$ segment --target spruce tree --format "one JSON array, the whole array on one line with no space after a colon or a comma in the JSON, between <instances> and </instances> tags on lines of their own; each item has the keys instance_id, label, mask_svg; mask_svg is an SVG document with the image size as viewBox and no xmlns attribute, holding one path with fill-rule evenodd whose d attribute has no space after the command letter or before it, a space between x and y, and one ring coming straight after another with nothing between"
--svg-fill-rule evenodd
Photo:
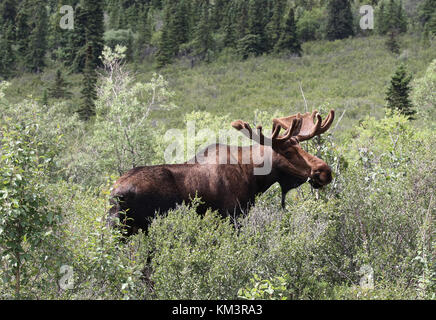
<instances>
[{"instance_id":1,"label":"spruce tree","mask_svg":"<svg viewBox=\"0 0 436 320\"><path fill-rule=\"evenodd\" d=\"M67 91L68 84L64 79L62 75L62 73L60 69L58 69L56 73L56 76L55 81L52 87L48 89L48 92L49 96L56 99L67 98L71 97L71 92Z\"/></svg>"},{"instance_id":2,"label":"spruce tree","mask_svg":"<svg viewBox=\"0 0 436 320\"><path fill-rule=\"evenodd\" d=\"M397 3L396 14L394 20L394 29L398 30L399 32L403 33L407 31L407 17L404 9L402 4L402 0L401 0ZM392 2L395 0L391 0Z\"/></svg>"},{"instance_id":3,"label":"spruce tree","mask_svg":"<svg viewBox=\"0 0 436 320\"><path fill-rule=\"evenodd\" d=\"M406 116L411 120L415 118L412 116L416 113L411 102L409 98L410 88L411 75L408 75L405 67L402 63L397 69L391 79L390 85L386 93L386 106L388 110L393 111L397 111Z\"/></svg>"},{"instance_id":4,"label":"spruce tree","mask_svg":"<svg viewBox=\"0 0 436 320\"><path fill-rule=\"evenodd\" d=\"M426 32L431 34L436 35L436 0L424 0L419 7L419 15L420 21Z\"/></svg>"},{"instance_id":5,"label":"spruce tree","mask_svg":"<svg viewBox=\"0 0 436 320\"><path fill-rule=\"evenodd\" d=\"M379 5L376 12L376 21L377 21L376 25L376 29L378 33L382 35L386 33L388 29L387 18L386 19L387 13L385 7L384 1L381 1Z\"/></svg>"},{"instance_id":6,"label":"spruce tree","mask_svg":"<svg viewBox=\"0 0 436 320\"><path fill-rule=\"evenodd\" d=\"M173 3L168 2L164 9L164 24L162 28L158 51L156 57L157 67L160 68L170 63L178 50L174 36L173 27L171 19L171 15L173 8L171 5Z\"/></svg>"},{"instance_id":7,"label":"spruce tree","mask_svg":"<svg viewBox=\"0 0 436 320\"><path fill-rule=\"evenodd\" d=\"M86 34L87 13L83 8L81 4L76 6L75 11L74 19L75 19L74 25L74 29L68 33L68 45L66 51L64 64L69 67L70 67L72 72L78 73L82 72L85 66L86 54L86 45L87 41Z\"/></svg>"},{"instance_id":8,"label":"spruce tree","mask_svg":"<svg viewBox=\"0 0 436 320\"><path fill-rule=\"evenodd\" d=\"M14 26L17 13L17 1L15 0L2 0L0 4L0 29L6 30L6 28L10 25Z\"/></svg>"},{"instance_id":9,"label":"spruce tree","mask_svg":"<svg viewBox=\"0 0 436 320\"><path fill-rule=\"evenodd\" d=\"M169 33L167 28L163 28L161 35L161 37L159 46L156 58L157 63L157 67L160 68L170 63L171 63L173 56L173 45L169 37Z\"/></svg>"},{"instance_id":10,"label":"spruce tree","mask_svg":"<svg viewBox=\"0 0 436 320\"><path fill-rule=\"evenodd\" d=\"M135 43L135 54L137 60L142 61L146 47L150 44L152 33L152 27L150 15L150 6L143 6L139 14L138 26L138 30L137 37Z\"/></svg>"},{"instance_id":11,"label":"spruce tree","mask_svg":"<svg viewBox=\"0 0 436 320\"><path fill-rule=\"evenodd\" d=\"M213 5L212 18L213 28L216 30L220 29L222 25L225 15L227 12L227 8L230 1L226 0L215 0Z\"/></svg>"},{"instance_id":12,"label":"spruce tree","mask_svg":"<svg viewBox=\"0 0 436 320\"><path fill-rule=\"evenodd\" d=\"M392 30L392 31L389 32L389 36L385 43L388 49L393 53L397 54L400 52L400 48L397 40L397 36L396 32Z\"/></svg>"},{"instance_id":13,"label":"spruce tree","mask_svg":"<svg viewBox=\"0 0 436 320\"><path fill-rule=\"evenodd\" d=\"M327 6L328 15L327 30L327 39L330 40L343 39L354 35L353 24L353 18L351 10L351 5L350 0L329 0Z\"/></svg>"},{"instance_id":14,"label":"spruce tree","mask_svg":"<svg viewBox=\"0 0 436 320\"><path fill-rule=\"evenodd\" d=\"M236 1L234 7L236 23L235 29L236 31L235 35L237 40L239 40L243 38L249 33L248 28L249 15L248 14L248 1Z\"/></svg>"},{"instance_id":15,"label":"spruce tree","mask_svg":"<svg viewBox=\"0 0 436 320\"><path fill-rule=\"evenodd\" d=\"M59 26L59 22L61 18L61 15L59 11L59 6L54 7L54 12L49 17L48 22L48 26L47 45L50 50L50 55L53 60L57 60L58 59L57 55L57 51L62 48L60 44L62 38L62 31Z\"/></svg>"},{"instance_id":16,"label":"spruce tree","mask_svg":"<svg viewBox=\"0 0 436 320\"><path fill-rule=\"evenodd\" d=\"M394 31L396 34L406 32L407 30L407 20L405 12L402 6L402 2L394 0L383 0L379 5L376 16L376 26L378 33L382 35L389 34Z\"/></svg>"},{"instance_id":17,"label":"spruce tree","mask_svg":"<svg viewBox=\"0 0 436 320\"><path fill-rule=\"evenodd\" d=\"M9 25L6 30L5 34L0 35L0 79L7 79L14 74L16 58L12 47L13 43L11 34L13 33L12 25Z\"/></svg>"},{"instance_id":18,"label":"spruce tree","mask_svg":"<svg viewBox=\"0 0 436 320\"><path fill-rule=\"evenodd\" d=\"M89 62L96 68L102 65L100 58L104 44L104 14L103 10L104 0L82 0L75 10L75 26L69 42L69 47L66 64L71 63L73 72L80 72L84 71L86 60L90 60ZM87 52L90 45L92 49L92 57L87 58Z\"/></svg>"},{"instance_id":19,"label":"spruce tree","mask_svg":"<svg viewBox=\"0 0 436 320\"><path fill-rule=\"evenodd\" d=\"M60 9L64 4L66 0L57 0L57 4L54 5L52 14L50 15L49 22L47 43L50 53L52 59L63 62L67 61L68 55L69 44L69 39L74 30L69 29L65 30L60 27L60 22L63 15L60 13Z\"/></svg>"},{"instance_id":20,"label":"spruce tree","mask_svg":"<svg viewBox=\"0 0 436 320\"><path fill-rule=\"evenodd\" d=\"M241 8L243 15L247 11L248 23L246 24L241 20L245 20L241 16L239 24L241 29L239 31L240 37L237 43L237 50L239 55L244 59L251 55L257 56L267 51L268 48L266 39L265 28L265 17L263 7L263 0L250 0L248 3L248 8L242 6Z\"/></svg>"},{"instance_id":21,"label":"spruce tree","mask_svg":"<svg viewBox=\"0 0 436 320\"><path fill-rule=\"evenodd\" d=\"M29 15L30 9L27 1L21 1L17 14L15 28L16 28L15 37L15 42L17 46L18 55L20 58L20 60L24 60L24 58L28 53L29 35L31 31L30 22L30 17Z\"/></svg>"},{"instance_id":22,"label":"spruce tree","mask_svg":"<svg viewBox=\"0 0 436 320\"><path fill-rule=\"evenodd\" d=\"M29 40L28 47L25 57L25 65L28 70L32 72L41 72L45 64L44 59L47 49L47 38L48 20L47 11L45 6L44 1L40 0L34 2L32 8L34 16L33 21L31 27L31 31L28 40Z\"/></svg>"},{"instance_id":23,"label":"spruce tree","mask_svg":"<svg viewBox=\"0 0 436 320\"><path fill-rule=\"evenodd\" d=\"M272 15L271 20L266 26L268 38L268 49L270 50L274 48L281 36L283 15L285 8L285 0L275 0L274 3L273 11Z\"/></svg>"},{"instance_id":24,"label":"spruce tree","mask_svg":"<svg viewBox=\"0 0 436 320\"><path fill-rule=\"evenodd\" d=\"M113 0L111 0L108 2L107 9L109 13L109 29L118 29L120 24L120 10L121 10L120 6L118 2Z\"/></svg>"},{"instance_id":25,"label":"spruce tree","mask_svg":"<svg viewBox=\"0 0 436 320\"><path fill-rule=\"evenodd\" d=\"M194 54L202 60L209 60L209 53L213 48L213 40L211 26L209 18L210 18L209 11L210 10L208 2L205 2L202 7L202 13L201 18L197 27L195 31L193 43L194 49Z\"/></svg>"},{"instance_id":26,"label":"spruce tree","mask_svg":"<svg viewBox=\"0 0 436 320\"><path fill-rule=\"evenodd\" d=\"M290 8L287 18L286 17L286 22L281 33L280 39L278 41L275 47L276 52L286 51L292 54L297 54L295 55L301 56L302 52L301 44L298 38L297 34L295 18L294 9Z\"/></svg>"},{"instance_id":27,"label":"spruce tree","mask_svg":"<svg viewBox=\"0 0 436 320\"><path fill-rule=\"evenodd\" d=\"M223 42L225 47L235 47L237 38L236 40L237 35L236 28L235 5L234 1L230 1L227 7L227 11L223 19L223 26L224 38Z\"/></svg>"},{"instance_id":28,"label":"spruce tree","mask_svg":"<svg viewBox=\"0 0 436 320\"><path fill-rule=\"evenodd\" d=\"M264 0L250 0L249 4L248 17L248 34L256 36L258 40L255 46L254 50L257 54L261 54L267 51L267 40L265 32L265 27L266 23L264 5Z\"/></svg>"},{"instance_id":29,"label":"spruce tree","mask_svg":"<svg viewBox=\"0 0 436 320\"><path fill-rule=\"evenodd\" d=\"M92 57L90 57L92 65L95 67L103 65L100 58L104 45L104 14L103 10L104 2L103 0L83 0L83 7L86 13L86 26L85 24L87 47L91 46Z\"/></svg>"},{"instance_id":30,"label":"spruce tree","mask_svg":"<svg viewBox=\"0 0 436 320\"><path fill-rule=\"evenodd\" d=\"M170 24L170 28L172 35L171 37L174 39L177 50L175 50L175 54L177 54L178 49L181 44L186 43L189 39L189 23L188 19L189 15L188 11L187 0L180 0L173 4L174 8L174 16L171 17ZM208 0L207 3L208 6ZM210 21L207 22L210 23Z\"/></svg>"},{"instance_id":31,"label":"spruce tree","mask_svg":"<svg viewBox=\"0 0 436 320\"><path fill-rule=\"evenodd\" d=\"M93 45L89 44L86 51L85 67L83 71L83 87L81 91L82 99L80 107L78 111L79 115L82 120L89 120L95 113L95 101L97 97L96 87L97 77L94 62L94 55L92 51L92 46Z\"/></svg>"}]
</instances>

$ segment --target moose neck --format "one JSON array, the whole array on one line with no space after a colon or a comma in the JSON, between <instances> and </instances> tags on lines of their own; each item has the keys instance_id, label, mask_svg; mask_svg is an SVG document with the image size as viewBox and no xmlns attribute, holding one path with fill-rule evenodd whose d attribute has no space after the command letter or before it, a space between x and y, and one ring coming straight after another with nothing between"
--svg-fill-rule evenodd
<instances>
[{"instance_id":1,"label":"moose neck","mask_svg":"<svg viewBox=\"0 0 436 320\"><path fill-rule=\"evenodd\" d=\"M291 163L283 156L270 147L257 144L252 150L253 160L253 170L263 168L266 172L268 171L266 165L270 160L271 170L266 174L253 174L256 184L258 188L257 192L261 193L267 190L272 185L277 182L280 184L283 193L286 194L289 190L297 187L306 182L311 173L313 164L323 160L321 160L301 149L296 156L296 164ZM262 157L264 159L259 159L258 157ZM257 170L261 172L263 170Z\"/></svg>"},{"instance_id":2,"label":"moose neck","mask_svg":"<svg viewBox=\"0 0 436 320\"><path fill-rule=\"evenodd\" d=\"M262 193L269 189L274 183L279 182L281 186L283 182L290 177L284 177L278 161L279 156L271 147L257 144L258 145L253 146L251 152L253 159L252 170L252 174L255 181L256 189L256 193Z\"/></svg>"}]
</instances>

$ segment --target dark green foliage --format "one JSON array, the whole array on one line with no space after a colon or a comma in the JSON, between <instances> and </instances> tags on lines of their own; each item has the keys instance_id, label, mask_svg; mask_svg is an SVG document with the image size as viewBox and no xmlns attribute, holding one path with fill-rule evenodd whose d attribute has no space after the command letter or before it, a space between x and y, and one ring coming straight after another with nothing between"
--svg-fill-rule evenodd
<instances>
[{"instance_id":1,"label":"dark green foliage","mask_svg":"<svg viewBox=\"0 0 436 320\"><path fill-rule=\"evenodd\" d=\"M82 99L80 108L78 112L82 120L88 120L95 115L95 100L97 96L96 88L97 76L93 59L92 47L90 44L87 49L86 61L85 62L85 67L83 71L83 88L81 91Z\"/></svg>"},{"instance_id":2,"label":"dark green foliage","mask_svg":"<svg viewBox=\"0 0 436 320\"><path fill-rule=\"evenodd\" d=\"M329 0L327 8L328 19L327 28L327 39L330 40L343 39L354 35L353 24L353 18L351 10L351 5L350 0Z\"/></svg>"},{"instance_id":3,"label":"dark green foliage","mask_svg":"<svg viewBox=\"0 0 436 320\"><path fill-rule=\"evenodd\" d=\"M183 24L183 20L179 15L183 7L183 6L176 1L171 0L166 3L164 10L164 23L162 27L162 31L158 50L156 59L157 61L157 65L159 68L171 62L174 56L178 53L180 44L184 43L180 41L186 40L185 25L178 31L177 25Z\"/></svg>"},{"instance_id":4,"label":"dark green foliage","mask_svg":"<svg viewBox=\"0 0 436 320\"><path fill-rule=\"evenodd\" d=\"M252 55L256 56L262 54L268 50L268 41L265 30L267 21L266 18L262 0L251 0L247 2L238 2L237 10L241 16L236 18L236 29L237 31L235 35L238 40L236 42L238 54L244 59Z\"/></svg>"},{"instance_id":5,"label":"dark green foliage","mask_svg":"<svg viewBox=\"0 0 436 320\"><path fill-rule=\"evenodd\" d=\"M48 19L46 7L43 0L39 1L33 2L33 6L29 7L32 11L32 15L34 18L30 26L31 30L28 40L28 46L26 51L25 62L25 66L29 71L34 72L41 72L43 67L45 66L45 60L44 60L47 49L47 37Z\"/></svg>"},{"instance_id":6,"label":"dark green foliage","mask_svg":"<svg viewBox=\"0 0 436 320\"><path fill-rule=\"evenodd\" d=\"M160 40L159 47L156 58L157 63L157 67L160 68L168 64L172 61L174 55L174 51L175 51L173 43L170 37L170 31L167 25L163 26Z\"/></svg>"},{"instance_id":7,"label":"dark green foliage","mask_svg":"<svg viewBox=\"0 0 436 320\"><path fill-rule=\"evenodd\" d=\"M68 61L69 54L71 56L69 45L70 47L70 40L74 33L75 29L72 30L68 29L62 29L60 26L60 21L64 14L60 14L60 9L63 5L67 5L67 1L63 0L58 0L56 4L51 8L51 13L49 17L48 35L48 39L47 39L50 57L54 60L64 63L65 62L70 62L67 64L71 65L71 61ZM81 26L76 24L73 28L79 28L80 31ZM76 23L81 21L77 21L77 17L73 16ZM77 12L73 12L74 14Z\"/></svg>"},{"instance_id":8,"label":"dark green foliage","mask_svg":"<svg viewBox=\"0 0 436 320\"><path fill-rule=\"evenodd\" d=\"M100 56L104 45L104 27L103 0L98 0L94 1L90 0L82 0L75 10L75 15L74 32L71 32L71 37L69 41L69 45L67 57L65 64L71 67L73 72L82 72L85 67L85 61L87 58L87 49L90 45L92 49L92 57L90 57L90 63L95 67L101 66Z\"/></svg>"},{"instance_id":9,"label":"dark green foliage","mask_svg":"<svg viewBox=\"0 0 436 320\"><path fill-rule=\"evenodd\" d=\"M298 38L297 34L297 30L295 20L294 9L290 8L288 15L287 15L285 24L282 30L280 38L277 43L275 47L275 52L287 52L301 56L302 52L301 44Z\"/></svg>"},{"instance_id":10,"label":"dark green foliage","mask_svg":"<svg viewBox=\"0 0 436 320\"><path fill-rule=\"evenodd\" d=\"M251 35L256 37L251 37L252 41L251 44L251 48L247 48L248 52L256 53L254 55L260 55L267 51L267 38L265 32L266 21L264 4L264 0L250 0L248 8L248 21L247 36ZM250 42L246 42L247 45Z\"/></svg>"},{"instance_id":11,"label":"dark green foliage","mask_svg":"<svg viewBox=\"0 0 436 320\"><path fill-rule=\"evenodd\" d=\"M436 0L425 0L420 4L419 11L419 15L420 21L422 25L426 30L434 35L436 35Z\"/></svg>"},{"instance_id":12,"label":"dark green foliage","mask_svg":"<svg viewBox=\"0 0 436 320\"><path fill-rule=\"evenodd\" d=\"M396 0L384 0L379 3L378 9L376 13L376 26L378 33L383 35L388 33L392 31L398 33L403 33L407 31L407 21L406 14L402 6L402 1Z\"/></svg>"},{"instance_id":13,"label":"dark green foliage","mask_svg":"<svg viewBox=\"0 0 436 320\"><path fill-rule=\"evenodd\" d=\"M273 52L280 38L288 6L292 6L295 11L295 23L297 27L297 38L302 42L325 39L333 40L346 38L354 35L353 26L357 22L358 12L353 12L361 2L356 3L356 7L351 8L352 0L332 0L326 1L312 0L278 1L266 0L168 0L164 1L140 0L51 0L45 2L41 0L4 0L0 5L0 24L12 24L13 32L9 34L14 40L12 48L15 52L17 71L39 72L47 61L41 58L44 51L57 63L61 62L73 72L82 73L85 66L86 49L89 43L92 43L94 53L93 62L96 66L101 66L99 58L105 40L111 47L115 43L122 43L128 46L128 60L137 63L142 61L145 56L153 55L158 68L171 63L174 59L193 54L200 57L205 53L198 53L198 30L200 24L210 32L204 38L214 39L214 57L219 57L221 52L238 52L243 57ZM385 35L393 31L398 34L407 31L407 16L401 0L373 0L366 3L377 5L375 25L379 33ZM434 0L423 0L415 16L419 16L422 27L422 34L427 43L436 31L436 18ZM70 5L74 7L74 18L75 26L73 30L62 30L59 26L60 15L59 10L61 5ZM36 7L43 8L38 2L44 2L50 17L36 18L40 14ZM208 23L202 23L204 5L209 6ZM43 34L44 24L48 24L48 35ZM132 37L119 30L132 30ZM104 27L103 8L108 18ZM35 25L35 20L41 20L41 25ZM406 3L406 9L410 7L411 3Z\"/></svg>"},{"instance_id":14,"label":"dark green foliage","mask_svg":"<svg viewBox=\"0 0 436 320\"><path fill-rule=\"evenodd\" d=\"M225 18L229 4L232 1L224 0L215 0L212 9L211 19L213 23L212 29L219 29L222 24L224 18Z\"/></svg>"},{"instance_id":15,"label":"dark green foliage","mask_svg":"<svg viewBox=\"0 0 436 320\"><path fill-rule=\"evenodd\" d=\"M202 15L197 27L196 28L194 35L193 43L194 55L198 57L202 60L210 60L210 53L212 52L214 44L210 22L209 4L205 3L202 8Z\"/></svg>"},{"instance_id":16,"label":"dark green foliage","mask_svg":"<svg viewBox=\"0 0 436 320\"><path fill-rule=\"evenodd\" d=\"M189 12L187 4L189 2L186 0L179 0L174 4L172 10L173 14L169 22L172 36L171 37L175 43L174 45L178 48L181 44L186 43L189 39ZM208 0L203 6L208 6ZM212 22L208 21L208 25Z\"/></svg>"},{"instance_id":17,"label":"dark green foliage","mask_svg":"<svg viewBox=\"0 0 436 320\"><path fill-rule=\"evenodd\" d=\"M162 28L162 32L157 57L157 64L159 68L171 62L173 57L178 54L180 45L187 42L189 39L189 9L187 0L177 1L173 0L169 0L165 3L164 12L164 24Z\"/></svg>"},{"instance_id":18,"label":"dark green foliage","mask_svg":"<svg viewBox=\"0 0 436 320\"><path fill-rule=\"evenodd\" d=\"M104 45L104 25L103 0L83 0L83 8L86 15L86 22L85 26L87 47L91 46L92 50L92 57L88 57L85 59L90 59L93 66L95 67L103 65L100 58Z\"/></svg>"},{"instance_id":19,"label":"dark green foliage","mask_svg":"<svg viewBox=\"0 0 436 320\"><path fill-rule=\"evenodd\" d=\"M49 101L48 100L48 94L47 89L44 89L42 98L41 99L41 104L47 106L48 106Z\"/></svg>"},{"instance_id":20,"label":"dark green foliage","mask_svg":"<svg viewBox=\"0 0 436 320\"><path fill-rule=\"evenodd\" d=\"M72 31L67 33L68 39L68 45L66 49L65 58L64 62L66 66L70 67L72 72L81 72L85 66L86 48L86 31L85 27L86 25L87 17L86 13L81 5L77 5L75 9L74 21L74 28Z\"/></svg>"},{"instance_id":21,"label":"dark green foliage","mask_svg":"<svg viewBox=\"0 0 436 320\"><path fill-rule=\"evenodd\" d=\"M17 12L15 26L16 36L15 36L18 54L22 61L26 55L28 51L28 38L31 30L30 25L29 10L26 2L24 1L20 3L18 14Z\"/></svg>"},{"instance_id":22,"label":"dark green foliage","mask_svg":"<svg viewBox=\"0 0 436 320\"><path fill-rule=\"evenodd\" d=\"M270 22L266 25L266 30L268 37L268 48L269 50L273 49L276 44L280 38L282 30L282 25L283 15L285 8L285 4L286 4L284 0L278 0L274 1L273 12Z\"/></svg>"},{"instance_id":23,"label":"dark green foliage","mask_svg":"<svg viewBox=\"0 0 436 320\"><path fill-rule=\"evenodd\" d=\"M237 41L237 50L238 54L243 58L241 59L246 59L251 56L255 56L259 54L258 45L260 41L260 37L257 35L249 34Z\"/></svg>"},{"instance_id":24,"label":"dark green foliage","mask_svg":"<svg viewBox=\"0 0 436 320\"><path fill-rule=\"evenodd\" d=\"M151 39L153 30L152 25L152 16L150 12L150 7L146 6L141 9L140 15L139 13L138 29L135 44L135 53L136 59L140 61L144 58L146 49L150 44Z\"/></svg>"},{"instance_id":25,"label":"dark green foliage","mask_svg":"<svg viewBox=\"0 0 436 320\"><path fill-rule=\"evenodd\" d=\"M16 32L15 37L20 65L21 69L32 72L41 72L45 64L45 56L47 49L47 34L48 22L47 9L42 0L33 1L27 0L23 0L20 4L16 18L15 27Z\"/></svg>"},{"instance_id":26,"label":"dark green foliage","mask_svg":"<svg viewBox=\"0 0 436 320\"><path fill-rule=\"evenodd\" d=\"M234 7L233 10L235 10L236 14L234 15L235 23L235 35L237 40L239 40L245 37L248 33L248 22L250 18L248 13L249 9L249 1L235 1Z\"/></svg>"},{"instance_id":27,"label":"dark green foliage","mask_svg":"<svg viewBox=\"0 0 436 320\"><path fill-rule=\"evenodd\" d=\"M388 39L386 41L386 45L390 52L397 54L400 52L400 49L397 38L397 35L394 30L389 33Z\"/></svg>"},{"instance_id":28,"label":"dark green foliage","mask_svg":"<svg viewBox=\"0 0 436 320\"><path fill-rule=\"evenodd\" d=\"M58 69L56 73L56 76L55 81L52 87L48 89L49 96L56 99L67 98L71 97L71 92L69 92L67 88L69 84L65 81L62 75L62 73L60 69Z\"/></svg>"},{"instance_id":29,"label":"dark green foliage","mask_svg":"<svg viewBox=\"0 0 436 320\"><path fill-rule=\"evenodd\" d=\"M10 25L14 26L17 13L17 1L15 0L3 0L0 4L0 29L7 30L4 28L7 28L9 24Z\"/></svg>"},{"instance_id":30,"label":"dark green foliage","mask_svg":"<svg viewBox=\"0 0 436 320\"><path fill-rule=\"evenodd\" d=\"M16 59L15 54L12 47L13 43L10 34L13 34L13 30L10 24L6 30L6 33L0 36L0 79L6 79L13 75L14 73Z\"/></svg>"},{"instance_id":31,"label":"dark green foliage","mask_svg":"<svg viewBox=\"0 0 436 320\"><path fill-rule=\"evenodd\" d=\"M222 30L224 34L224 38L223 42L226 47L235 47L237 38L236 40L237 35L236 30L236 18L235 20L236 11L234 6L234 2L230 2L227 7L227 11L222 22Z\"/></svg>"},{"instance_id":32,"label":"dark green foliage","mask_svg":"<svg viewBox=\"0 0 436 320\"><path fill-rule=\"evenodd\" d=\"M413 76L407 74L406 67L402 63L397 69L392 77L390 85L386 93L386 99L387 103L386 107L390 110L395 112L399 112L407 117L412 121L416 112L410 100L409 96L411 88L409 84Z\"/></svg>"}]
</instances>

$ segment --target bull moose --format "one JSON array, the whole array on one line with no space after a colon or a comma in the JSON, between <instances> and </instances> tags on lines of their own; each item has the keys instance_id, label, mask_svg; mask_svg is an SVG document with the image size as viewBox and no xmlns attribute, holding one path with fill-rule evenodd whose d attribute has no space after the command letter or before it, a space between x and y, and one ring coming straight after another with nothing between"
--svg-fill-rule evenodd
<instances>
[{"instance_id":1,"label":"bull moose","mask_svg":"<svg viewBox=\"0 0 436 320\"><path fill-rule=\"evenodd\" d=\"M282 207L285 207L285 197L288 191L308 181L316 189L330 183L332 179L331 169L324 161L302 149L299 143L326 132L330 127L334 119L333 109L323 121L316 110L311 113L297 114L288 117L273 119L272 137L263 136L261 125L254 132L248 123L240 120L232 122L232 126L257 143L250 146L242 147L214 144L201 153L201 162L198 155L192 160L182 164L172 164L137 167L132 169L119 178L115 183L111 195L111 208L109 212L109 221L110 225L122 215L126 217L125 227L128 235L136 233L138 229L146 230L152 217L158 212L163 213L183 202L187 203L196 195L201 198L202 204L196 209L201 215L209 208L216 210L222 215L245 213L254 202L256 195L263 193L272 185L278 181L282 191ZM270 162L271 169L265 174L254 174L255 170L265 165L266 160ZM249 155L248 161L243 161L243 155ZM279 134L282 129L286 130L283 135Z\"/></svg>"}]
</instances>

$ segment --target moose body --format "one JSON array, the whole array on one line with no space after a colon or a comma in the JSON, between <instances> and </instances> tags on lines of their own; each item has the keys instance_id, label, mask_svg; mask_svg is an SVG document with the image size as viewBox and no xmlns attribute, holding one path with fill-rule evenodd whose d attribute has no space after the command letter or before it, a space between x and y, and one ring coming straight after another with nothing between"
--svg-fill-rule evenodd
<instances>
[{"instance_id":1,"label":"moose body","mask_svg":"<svg viewBox=\"0 0 436 320\"><path fill-rule=\"evenodd\" d=\"M246 147L233 147L218 144L210 146L186 163L139 167L131 169L116 181L111 196L112 207L109 213L111 225L114 217L120 219L123 211L128 219L125 222L128 234L134 233L139 229L147 230L150 221L157 212L163 213L184 202L188 203L196 196L202 199L197 211L202 214L209 208L216 210L223 216L245 212L254 204L256 195L263 193L274 183L279 183L282 190L282 206L284 207L286 194L290 189L295 188L309 180L313 187L318 188L331 182L331 170L324 161L306 152L300 147L299 142L323 130L327 130L333 119L333 110L322 126L320 116L316 125L307 125L308 114L302 117L298 114L295 118L287 118L275 119L272 138L264 137L259 127L257 134L253 132L247 123L240 121L232 122L233 127L260 143ZM270 164L270 170L265 174L254 174L255 170L264 166ZM279 137L281 127L288 129L284 135ZM305 126L312 131L303 135ZM244 155L248 155L248 161L243 159Z\"/></svg>"}]
</instances>

